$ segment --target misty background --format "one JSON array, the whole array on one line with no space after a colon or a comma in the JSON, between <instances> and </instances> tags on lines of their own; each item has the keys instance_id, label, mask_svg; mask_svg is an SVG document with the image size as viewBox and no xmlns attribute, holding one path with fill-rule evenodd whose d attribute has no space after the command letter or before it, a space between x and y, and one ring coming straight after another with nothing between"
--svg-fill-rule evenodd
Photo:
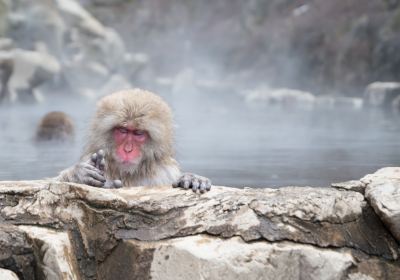
<instances>
[{"instance_id":1,"label":"misty background","mask_svg":"<svg viewBox=\"0 0 400 280\"><path fill-rule=\"evenodd\" d=\"M84 143L86 131L98 98L116 90L138 87L150 90L162 96L174 108L176 127L176 153L183 170L210 177L214 184L242 187L275 187L289 185L329 186L333 182L357 179L382 167L400 165L400 114L400 0L315 0L311 1L287 0L205 0L201 1L173 0L0 0L0 148L0 180L25 180L55 176L61 170L77 162ZM66 112L75 124L74 142L38 142L34 140L37 125L46 113L55 110Z\"/></svg>"}]
</instances>

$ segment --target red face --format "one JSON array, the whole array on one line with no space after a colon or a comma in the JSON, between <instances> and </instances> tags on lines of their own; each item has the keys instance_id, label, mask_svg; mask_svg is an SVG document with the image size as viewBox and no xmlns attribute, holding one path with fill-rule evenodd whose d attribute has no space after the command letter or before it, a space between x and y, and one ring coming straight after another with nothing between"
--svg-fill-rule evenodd
<instances>
[{"instance_id":1,"label":"red face","mask_svg":"<svg viewBox=\"0 0 400 280\"><path fill-rule=\"evenodd\" d=\"M113 136L116 146L116 151L117 160L125 164L130 164L135 163L142 157L141 147L148 139L148 134L146 131L133 128L134 127L116 127L113 131Z\"/></svg>"}]
</instances>

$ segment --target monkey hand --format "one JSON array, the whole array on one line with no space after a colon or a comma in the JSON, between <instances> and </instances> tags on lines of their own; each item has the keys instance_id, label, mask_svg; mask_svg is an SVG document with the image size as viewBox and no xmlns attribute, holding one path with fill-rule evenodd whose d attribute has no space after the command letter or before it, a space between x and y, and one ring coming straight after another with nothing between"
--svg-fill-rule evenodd
<instances>
[{"instance_id":1,"label":"monkey hand","mask_svg":"<svg viewBox=\"0 0 400 280\"><path fill-rule=\"evenodd\" d=\"M105 153L104 151L100 149L100 150L92 155L90 161L91 165L96 168L99 172L100 174L104 174L105 166ZM104 180L102 185L97 187L110 188L121 188L122 186L122 181L120 180Z\"/></svg>"},{"instance_id":2,"label":"monkey hand","mask_svg":"<svg viewBox=\"0 0 400 280\"><path fill-rule=\"evenodd\" d=\"M88 161L84 161L77 164L68 169L61 172L57 179L57 180L61 181L77 183L84 184L91 186L98 187L104 187L106 180L104 176L104 170L105 164L104 155L104 151L101 150L96 153L92 155Z\"/></svg>"},{"instance_id":3,"label":"monkey hand","mask_svg":"<svg viewBox=\"0 0 400 280\"><path fill-rule=\"evenodd\" d=\"M198 190L202 193L211 189L211 182L208 178L194 174L190 173L184 173L174 184L173 182L173 187L178 187L186 189L192 189L195 193Z\"/></svg>"},{"instance_id":4,"label":"monkey hand","mask_svg":"<svg viewBox=\"0 0 400 280\"><path fill-rule=\"evenodd\" d=\"M90 186L99 187L103 187L106 181L104 177L103 172L92 165L91 162L81 162L73 166L68 175L69 175L65 181L73 182L78 183L85 184Z\"/></svg>"}]
</instances>

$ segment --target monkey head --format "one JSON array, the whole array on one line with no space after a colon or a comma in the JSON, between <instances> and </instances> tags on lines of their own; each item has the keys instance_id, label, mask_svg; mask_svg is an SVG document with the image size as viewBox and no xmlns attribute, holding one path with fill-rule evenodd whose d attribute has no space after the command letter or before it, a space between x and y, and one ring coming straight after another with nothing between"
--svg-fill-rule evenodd
<instances>
[{"instance_id":1,"label":"monkey head","mask_svg":"<svg viewBox=\"0 0 400 280\"><path fill-rule=\"evenodd\" d=\"M100 99L97 105L97 110L93 121L89 139L88 147L91 147L89 153L93 153L101 149L105 149L106 162L110 165L116 166L118 170L129 173L133 173L144 164L149 163L161 162L166 158L173 157L173 136L172 113L168 105L158 96L150 92L138 89L134 89L114 93Z\"/></svg>"}]
</instances>

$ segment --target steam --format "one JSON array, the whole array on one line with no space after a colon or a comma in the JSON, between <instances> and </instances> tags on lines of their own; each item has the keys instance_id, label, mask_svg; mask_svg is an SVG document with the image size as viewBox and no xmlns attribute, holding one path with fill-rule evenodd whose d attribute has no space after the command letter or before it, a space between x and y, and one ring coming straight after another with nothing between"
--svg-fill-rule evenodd
<instances>
[{"instance_id":1,"label":"steam","mask_svg":"<svg viewBox=\"0 0 400 280\"><path fill-rule=\"evenodd\" d=\"M45 41L49 51L60 63L64 76L55 78L55 85L40 89L45 97L42 103L31 105L16 104L0 109L1 146L4 154L0 159L0 180L36 179L54 176L61 170L77 161L82 150L87 127L95 105L95 99L108 92L128 87L141 87L156 92L166 99L175 111L177 156L183 170L197 173L211 178L214 184L243 187L274 187L292 185L328 186L331 182L356 179L380 167L399 164L400 145L397 139L400 128L399 116L380 112L359 110L360 105L348 106L342 104L359 104L360 100L343 100L337 105L330 95L321 99L315 95L327 95L327 92L307 92L308 87L297 77L302 66L300 57L286 55L291 43L289 39L292 30L289 23L282 23L267 7L275 10L277 4L266 5L267 0L249 1L231 1L229 6L213 1L125 1L115 5L92 6L95 1L81 1L97 19L91 26L103 35L97 37L83 32L80 27L67 25L70 43L66 49L59 44L52 44L48 36ZM64 111L72 117L77 127L77 140L71 146L37 146L30 141L37 123L44 114L54 110ZM311 4L293 7L294 17L299 18L313 10ZM92 48L99 51L101 60L89 55ZM276 25L265 24L266 16ZM285 98L289 96L289 102L278 101ZM64 38L57 33L57 39ZM13 38L18 42L22 38Z\"/></svg>"}]
</instances>

